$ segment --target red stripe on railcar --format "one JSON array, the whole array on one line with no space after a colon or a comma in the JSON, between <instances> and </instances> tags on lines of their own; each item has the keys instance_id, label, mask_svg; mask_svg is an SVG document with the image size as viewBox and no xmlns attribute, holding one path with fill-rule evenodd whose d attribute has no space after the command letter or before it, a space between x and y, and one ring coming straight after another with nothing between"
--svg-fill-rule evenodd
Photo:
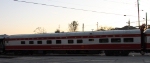
<instances>
[{"instance_id":1,"label":"red stripe on railcar","mask_svg":"<svg viewBox=\"0 0 150 63\"><path fill-rule=\"evenodd\" d=\"M92 44L90 45L27 45L13 46L6 46L6 50L140 50L141 49L141 45L139 44Z\"/></svg>"},{"instance_id":2,"label":"red stripe on railcar","mask_svg":"<svg viewBox=\"0 0 150 63\"><path fill-rule=\"evenodd\" d=\"M150 36L150 34L145 34L145 36Z\"/></svg>"},{"instance_id":3,"label":"red stripe on railcar","mask_svg":"<svg viewBox=\"0 0 150 63\"><path fill-rule=\"evenodd\" d=\"M150 49L150 43L146 43L146 49Z\"/></svg>"}]
</instances>

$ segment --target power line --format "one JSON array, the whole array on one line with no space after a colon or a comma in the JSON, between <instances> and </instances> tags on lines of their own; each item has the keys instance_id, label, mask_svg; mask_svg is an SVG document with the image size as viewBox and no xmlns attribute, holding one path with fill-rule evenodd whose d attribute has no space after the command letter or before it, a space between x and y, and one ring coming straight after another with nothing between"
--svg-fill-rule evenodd
<instances>
[{"instance_id":1,"label":"power line","mask_svg":"<svg viewBox=\"0 0 150 63\"><path fill-rule=\"evenodd\" d=\"M78 4L72 3L63 2L50 0L50 1L55 2L68 4L69 4L77 5L82 6L80 5L85 6L89 7L90 6L89 5ZM94 7L101 8L99 6L91 6L90 7Z\"/></svg>"},{"instance_id":2,"label":"power line","mask_svg":"<svg viewBox=\"0 0 150 63\"><path fill-rule=\"evenodd\" d=\"M107 1L117 3L127 4L131 4L133 3L128 3L122 2L112 1L108 0L104 0L102 1Z\"/></svg>"},{"instance_id":3,"label":"power line","mask_svg":"<svg viewBox=\"0 0 150 63\"><path fill-rule=\"evenodd\" d=\"M74 3L63 2L51 0L48 0L54 2L55 2L68 4L78 5L82 6L80 5L84 6L88 6L89 7L89 5L78 4ZM103 0L103 1L107 1L117 3L127 4L131 4L131 3L119 2L107 0ZM99 6L90 6L91 7L95 7L99 8Z\"/></svg>"},{"instance_id":4,"label":"power line","mask_svg":"<svg viewBox=\"0 0 150 63\"><path fill-rule=\"evenodd\" d=\"M134 21L131 22L129 23L134 23L139 21L135 21L133 22ZM143 20L139 22L146 22L145 21L147 20ZM146 21L149 21L150 21L150 18L149 20Z\"/></svg>"},{"instance_id":5,"label":"power line","mask_svg":"<svg viewBox=\"0 0 150 63\"><path fill-rule=\"evenodd\" d=\"M104 12L100 12L92 10L79 9L75 8L68 7L62 6L51 5L40 3L30 2L24 1L14 0L14 1L27 3L37 4L38 6L38 4L41 5L49 6L56 7L64 8L69 9L77 10L88 11L98 13L110 14L117 15L122 15L123 17L123 14L110 13ZM134 16L132 15L125 15L128 16ZM138 17L136 16L135 16L133 17Z\"/></svg>"}]
</instances>

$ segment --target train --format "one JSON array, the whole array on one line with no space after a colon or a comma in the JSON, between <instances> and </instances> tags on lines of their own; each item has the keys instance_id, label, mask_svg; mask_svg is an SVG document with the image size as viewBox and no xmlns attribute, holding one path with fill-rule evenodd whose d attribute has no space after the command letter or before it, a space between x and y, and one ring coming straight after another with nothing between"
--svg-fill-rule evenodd
<instances>
[{"instance_id":1,"label":"train","mask_svg":"<svg viewBox=\"0 0 150 63\"><path fill-rule=\"evenodd\" d=\"M75 32L56 33L32 34L25 34L13 35L9 35L3 34L5 35L0 35L0 54L9 54L13 53L14 54L31 54L29 55L38 54L100 54L104 53L107 56L127 56L130 54L128 53L135 52L140 53L143 55L148 52L150 52L150 29L142 30L144 29L136 29L132 30L118 30L100 31L93 31Z\"/></svg>"}]
</instances>

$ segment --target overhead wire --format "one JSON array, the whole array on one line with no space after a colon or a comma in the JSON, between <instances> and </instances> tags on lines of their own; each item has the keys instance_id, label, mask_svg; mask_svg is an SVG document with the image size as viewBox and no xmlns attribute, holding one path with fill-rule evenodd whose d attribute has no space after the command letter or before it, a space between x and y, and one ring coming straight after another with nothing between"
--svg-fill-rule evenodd
<instances>
[{"instance_id":1,"label":"overhead wire","mask_svg":"<svg viewBox=\"0 0 150 63\"><path fill-rule=\"evenodd\" d=\"M116 15L120 15L125 16L122 14L111 13L105 12L100 12L92 10L79 9L70 7L61 6L51 5L41 3L31 2L25 1L13 0L19 2L30 3L39 5L43 5L48 6L57 7L69 9L77 10L88 11L97 13L110 14ZM125 15L128 16L136 17L138 16L129 15Z\"/></svg>"},{"instance_id":2,"label":"overhead wire","mask_svg":"<svg viewBox=\"0 0 150 63\"><path fill-rule=\"evenodd\" d=\"M70 4L75 5L81 5L79 6L83 5L82 6L94 7L98 7L99 9L99 6L93 6L89 5L91 6L87 5L80 4L72 3L64 2L51 0L47 0L50 1L60 3ZM110 1L108 2L120 3L120 2ZM121 2L122 3L124 4L128 4L130 3L125 3ZM105 1L109 1L107 0L102 0Z\"/></svg>"},{"instance_id":3,"label":"overhead wire","mask_svg":"<svg viewBox=\"0 0 150 63\"><path fill-rule=\"evenodd\" d=\"M53 2L62 3L74 5L83 6L90 7L101 8L98 6L84 5L82 4L72 3L64 2L60 1L48 0L49 1ZM127 4L127 5L132 3L119 2L107 0L102 0L105 1L116 3ZM113 8L114 8L114 7L113 6Z\"/></svg>"},{"instance_id":4,"label":"overhead wire","mask_svg":"<svg viewBox=\"0 0 150 63\"><path fill-rule=\"evenodd\" d=\"M123 14L110 13L105 12L101 12L90 10L80 9L68 7L62 6L50 5L41 3L31 2L24 1L14 0L14 1L27 3L37 4L42 5L48 6L57 7L69 9L77 10L88 11L98 13L110 14L117 15L122 15L122 16L124 15ZM123 16L132 16L134 15L125 15ZM130 23L134 23L136 22L132 22ZM137 16L133 16L135 17L137 17ZM115 1L110 1L113 2ZM90 25L85 25L88 26ZM90 26L92 26L91 24ZM137 22L138 22L138 21L137 20Z\"/></svg>"},{"instance_id":5,"label":"overhead wire","mask_svg":"<svg viewBox=\"0 0 150 63\"><path fill-rule=\"evenodd\" d=\"M133 22L129 22L132 23L139 22L137 21L131 21ZM141 20L143 21L139 21L141 22L145 22L145 20ZM150 21L150 19L148 20L146 21Z\"/></svg>"},{"instance_id":6,"label":"overhead wire","mask_svg":"<svg viewBox=\"0 0 150 63\"><path fill-rule=\"evenodd\" d=\"M117 3L128 4L133 4L131 3L119 2L113 0L113 1L108 0L104 0L102 1L107 1Z\"/></svg>"}]
</instances>

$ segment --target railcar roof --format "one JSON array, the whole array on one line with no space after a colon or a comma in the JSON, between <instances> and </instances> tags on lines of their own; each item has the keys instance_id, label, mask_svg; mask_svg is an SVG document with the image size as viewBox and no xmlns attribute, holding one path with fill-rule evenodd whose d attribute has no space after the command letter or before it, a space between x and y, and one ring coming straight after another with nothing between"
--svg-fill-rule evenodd
<instances>
[{"instance_id":1,"label":"railcar roof","mask_svg":"<svg viewBox=\"0 0 150 63\"><path fill-rule=\"evenodd\" d=\"M0 34L0 39L2 39L8 36L5 34L1 35Z\"/></svg>"},{"instance_id":2,"label":"railcar roof","mask_svg":"<svg viewBox=\"0 0 150 63\"><path fill-rule=\"evenodd\" d=\"M0 39L3 39L5 37L0 36Z\"/></svg>"},{"instance_id":3,"label":"railcar roof","mask_svg":"<svg viewBox=\"0 0 150 63\"><path fill-rule=\"evenodd\" d=\"M144 33L149 34L150 34L150 29L146 29L144 32Z\"/></svg>"},{"instance_id":4,"label":"railcar roof","mask_svg":"<svg viewBox=\"0 0 150 63\"><path fill-rule=\"evenodd\" d=\"M117 30L103 31L92 31L78 32L72 32L58 33L51 33L37 34L26 34L14 35L10 35L9 38L23 38L36 37L55 37L68 36L80 36L93 35L106 35L119 34L140 34L140 30L138 29L134 30Z\"/></svg>"}]
</instances>

